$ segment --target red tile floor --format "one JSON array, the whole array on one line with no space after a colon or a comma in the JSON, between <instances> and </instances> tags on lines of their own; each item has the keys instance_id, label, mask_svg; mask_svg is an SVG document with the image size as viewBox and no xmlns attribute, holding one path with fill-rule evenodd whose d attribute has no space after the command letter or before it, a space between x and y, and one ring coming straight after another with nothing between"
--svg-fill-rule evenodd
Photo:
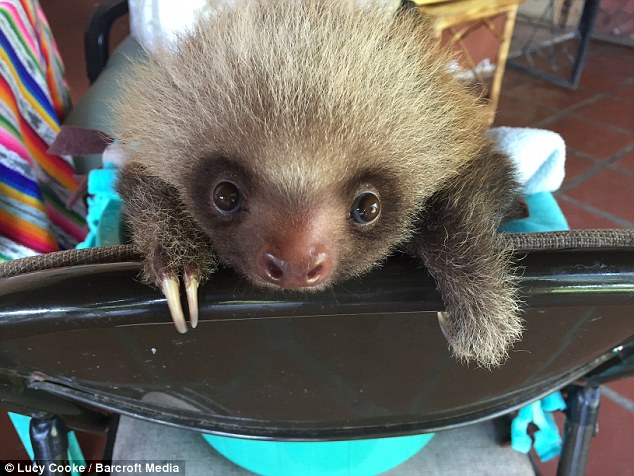
<instances>
[{"instance_id":1,"label":"red tile floor","mask_svg":"<svg viewBox=\"0 0 634 476\"><path fill-rule=\"evenodd\" d=\"M634 98L634 49L595 41L591 46L579 89L570 91L513 71L506 72L496 125L545 128L561 133L567 145L567 176L561 189L556 196L572 228L634 228ZM634 377L607 385L603 395L599 421L600 431L591 444L586 476L634 475ZM83 29L96 2L83 0L41 0L66 64L68 80L74 101L78 100L89 86L85 76L83 53ZM25 458L14 431L8 430L8 419L0 411L0 458ZM89 435L79 435L88 457L99 458L105 440ZM556 460L539 466L543 476L555 475ZM114 36L120 37L126 33L125 21L116 24Z\"/></svg>"}]
</instances>

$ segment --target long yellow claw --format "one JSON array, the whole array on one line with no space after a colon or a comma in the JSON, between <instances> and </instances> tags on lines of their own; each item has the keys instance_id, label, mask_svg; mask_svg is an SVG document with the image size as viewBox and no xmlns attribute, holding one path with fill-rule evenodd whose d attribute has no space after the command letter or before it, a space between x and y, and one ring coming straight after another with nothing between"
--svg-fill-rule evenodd
<instances>
[{"instance_id":1,"label":"long yellow claw","mask_svg":"<svg viewBox=\"0 0 634 476\"><path fill-rule=\"evenodd\" d=\"M178 332L183 334L188 331L183 311L180 300L179 282L176 278L166 277L161 281L161 289L166 298L173 322Z\"/></svg>"},{"instance_id":2,"label":"long yellow claw","mask_svg":"<svg viewBox=\"0 0 634 476\"><path fill-rule=\"evenodd\" d=\"M198 323L199 312L198 303L198 289L200 281L196 275L185 273L185 285L188 305L189 311L190 323L192 328L196 328Z\"/></svg>"}]
</instances>

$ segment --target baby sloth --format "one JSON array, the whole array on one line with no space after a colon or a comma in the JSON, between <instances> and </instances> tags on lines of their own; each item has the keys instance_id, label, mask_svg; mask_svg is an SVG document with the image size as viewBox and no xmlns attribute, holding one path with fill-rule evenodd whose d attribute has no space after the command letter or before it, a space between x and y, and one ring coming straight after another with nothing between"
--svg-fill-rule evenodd
<instances>
[{"instance_id":1,"label":"baby sloth","mask_svg":"<svg viewBox=\"0 0 634 476\"><path fill-rule=\"evenodd\" d=\"M162 288L178 331L187 330L178 290L181 278L186 290L191 326L196 327L198 316L197 288L221 263L232 267L258 285L278 289L323 290L334 283L366 272L399 247L420 258L435 278L448 312L440 316L441 325L455 356L487 366L500 364L522 332L507 255L496 238L496 229L517 192L512 165L485 137L486 115L478 100L448 73L448 62L420 18L410 11L391 15L380 8L361 7L341 0L250 0L217 10L173 47L134 67L116 105L118 134L129 158L121 171L119 189L136 246L145 256L144 279Z\"/></svg>"}]
</instances>

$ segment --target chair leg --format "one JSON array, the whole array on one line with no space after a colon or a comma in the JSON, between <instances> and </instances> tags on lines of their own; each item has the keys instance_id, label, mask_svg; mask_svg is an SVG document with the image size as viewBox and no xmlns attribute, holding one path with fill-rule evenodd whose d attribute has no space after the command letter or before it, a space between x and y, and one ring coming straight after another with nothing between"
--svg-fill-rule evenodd
<instances>
[{"instance_id":1,"label":"chair leg","mask_svg":"<svg viewBox=\"0 0 634 476\"><path fill-rule=\"evenodd\" d=\"M494 121L499 101L503 79L506 68L507 60L512 38L515 25L518 8L518 4L506 11L506 17L499 45L498 53L496 61L496 67L489 93L490 121L491 125Z\"/></svg>"},{"instance_id":2,"label":"chair leg","mask_svg":"<svg viewBox=\"0 0 634 476\"><path fill-rule=\"evenodd\" d=\"M30 437L34 454L34 462L40 465L44 465L43 476L66 474L70 473L56 471L59 467L51 468L49 463L57 463L62 466L67 467L67 458L68 444L67 429L62 419L58 416L50 416L36 416L31 419L30 428Z\"/></svg>"},{"instance_id":3,"label":"chair leg","mask_svg":"<svg viewBox=\"0 0 634 476\"><path fill-rule=\"evenodd\" d=\"M597 430L597 421L600 403L600 388L596 386L584 386L572 385L568 389L566 418L562 453L557 472L557 476L583 476L588 454L589 445Z\"/></svg>"}]
</instances>

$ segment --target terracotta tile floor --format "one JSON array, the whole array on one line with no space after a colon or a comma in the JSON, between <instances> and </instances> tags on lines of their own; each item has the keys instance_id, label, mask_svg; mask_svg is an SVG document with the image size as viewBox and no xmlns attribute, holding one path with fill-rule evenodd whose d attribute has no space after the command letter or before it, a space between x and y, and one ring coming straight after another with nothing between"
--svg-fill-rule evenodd
<instances>
[{"instance_id":1,"label":"terracotta tile floor","mask_svg":"<svg viewBox=\"0 0 634 476\"><path fill-rule=\"evenodd\" d=\"M556 196L572 228L621 228L634 226L634 97L634 50L595 41L591 47L579 90L570 91L513 71L506 73L496 125L545 128L559 132L567 142L567 178ZM609 384L610 395L604 394L599 418L600 432L592 442L586 476L634 475L634 377ZM68 82L76 102L89 86L85 76L83 53L83 29L96 2L81 0L41 0L66 64ZM0 414L0 458L25 458L14 432L6 431L8 421L4 414ZM99 458L103 439L79 435L88 457ZM555 475L556 461L539 466L544 476ZM115 26L115 36L122 37L127 29L124 20Z\"/></svg>"}]
</instances>

